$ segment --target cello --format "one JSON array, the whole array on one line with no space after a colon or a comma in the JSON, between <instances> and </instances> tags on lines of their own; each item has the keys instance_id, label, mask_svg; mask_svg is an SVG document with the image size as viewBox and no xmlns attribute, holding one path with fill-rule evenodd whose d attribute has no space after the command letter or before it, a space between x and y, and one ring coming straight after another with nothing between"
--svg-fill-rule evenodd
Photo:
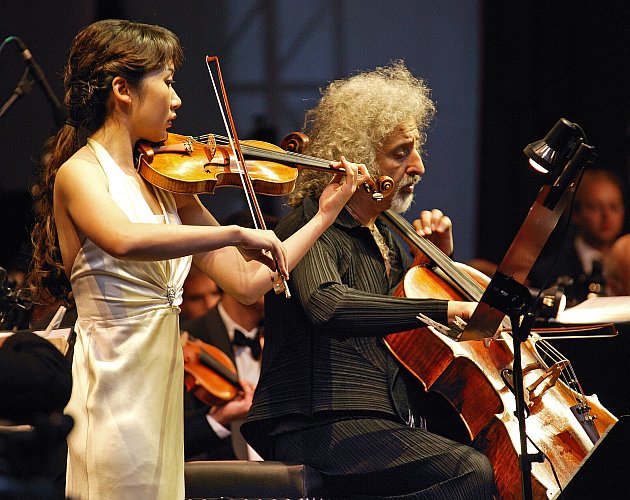
<instances>
[{"instance_id":1,"label":"cello","mask_svg":"<svg viewBox=\"0 0 630 500\"><path fill-rule=\"evenodd\" d=\"M385 342L391 352L420 383L426 391L442 402L440 418L458 423L459 435L447 436L470 444L489 458L492 464L500 498L517 499L521 497L521 483L519 459L519 433L514 393L512 365L514 358L510 334L503 330L494 340L458 342L430 328L420 329L385 336ZM593 397L584 395L568 360L543 339L535 334L522 345L523 368L529 438L533 450L549 461L532 465L532 489L534 498L548 498L566 484L585 458L599 436L618 420ZM453 262L430 242L418 235L413 228L402 216L387 211L382 214L388 222L416 252L416 259L396 292L399 296L479 301L489 280L474 269Z\"/></svg>"}]
</instances>

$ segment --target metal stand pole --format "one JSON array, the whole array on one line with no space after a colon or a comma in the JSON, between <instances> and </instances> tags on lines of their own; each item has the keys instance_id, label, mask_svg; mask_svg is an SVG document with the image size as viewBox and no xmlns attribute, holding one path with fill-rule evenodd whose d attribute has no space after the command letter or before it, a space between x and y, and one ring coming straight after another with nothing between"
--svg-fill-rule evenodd
<instances>
[{"instance_id":1,"label":"metal stand pole","mask_svg":"<svg viewBox=\"0 0 630 500\"><path fill-rule=\"evenodd\" d=\"M534 314L528 313L523 316L520 310L510 314L514 351L514 358L512 370L512 374L515 398L516 402L516 414L519 425L520 451L519 461L521 474L522 486L522 496L523 500L532 500L533 496L531 476L532 462L542 462L544 459L540 453L529 454L527 450L527 440L525 418L526 420L526 407L523 383L523 378L521 348L521 344L526 341L530 333L534 320Z\"/></svg>"},{"instance_id":2,"label":"metal stand pole","mask_svg":"<svg viewBox=\"0 0 630 500\"><path fill-rule=\"evenodd\" d=\"M0 110L0 119L5 114L16 100L20 97L26 94L31 91L32 85L32 81L30 71L27 67L20 81L14 90L11 96L5 103Z\"/></svg>"}]
</instances>

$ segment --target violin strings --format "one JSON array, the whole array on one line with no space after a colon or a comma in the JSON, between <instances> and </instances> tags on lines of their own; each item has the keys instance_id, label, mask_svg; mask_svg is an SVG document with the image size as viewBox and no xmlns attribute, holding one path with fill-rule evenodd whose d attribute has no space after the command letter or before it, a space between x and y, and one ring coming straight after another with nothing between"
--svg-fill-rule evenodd
<instances>
[{"instance_id":1,"label":"violin strings","mask_svg":"<svg viewBox=\"0 0 630 500\"><path fill-rule=\"evenodd\" d=\"M322 166L328 166L330 161L290 151L275 151L248 145L242 143L241 148L244 152L252 154L260 153L270 159L274 159L283 162L287 162L287 159L291 159L291 162L312 164ZM221 135L213 135L219 144L225 145L229 145L229 138ZM205 134L194 138L200 142L206 142L213 134Z\"/></svg>"}]
</instances>

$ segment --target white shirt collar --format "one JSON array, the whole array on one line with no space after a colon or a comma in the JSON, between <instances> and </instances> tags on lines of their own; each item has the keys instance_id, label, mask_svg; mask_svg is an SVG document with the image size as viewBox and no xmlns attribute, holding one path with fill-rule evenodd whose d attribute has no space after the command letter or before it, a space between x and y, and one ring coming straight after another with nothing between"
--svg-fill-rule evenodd
<instances>
[{"instance_id":1,"label":"white shirt collar","mask_svg":"<svg viewBox=\"0 0 630 500\"><path fill-rule=\"evenodd\" d=\"M246 330L229 316L222 306L221 302L219 302L217 308L225 327L231 342L234 340L234 333L237 328L242 331L245 336L249 338L255 338L258 331L258 327L254 327L254 329L248 331Z\"/></svg>"},{"instance_id":2,"label":"white shirt collar","mask_svg":"<svg viewBox=\"0 0 630 500\"><path fill-rule=\"evenodd\" d=\"M590 245L579 235L575 238L574 243L575 249L586 275L590 275L592 271L592 265L593 261L603 261L603 256L601 252Z\"/></svg>"}]
</instances>

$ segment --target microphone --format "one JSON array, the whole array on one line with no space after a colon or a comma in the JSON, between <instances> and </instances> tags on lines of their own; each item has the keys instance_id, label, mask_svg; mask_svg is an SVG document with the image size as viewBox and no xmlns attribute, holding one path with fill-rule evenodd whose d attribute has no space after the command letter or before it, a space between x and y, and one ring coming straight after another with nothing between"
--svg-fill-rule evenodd
<instances>
[{"instance_id":1,"label":"microphone","mask_svg":"<svg viewBox=\"0 0 630 500\"><path fill-rule=\"evenodd\" d=\"M18 44L22 57L29 68L32 74L34 80L41 88L44 93L47 100L52 108L53 116L55 123L58 127L62 126L68 117L66 109L60 102L50 86L41 68L35 60L29 50L21 40L17 37L13 36L12 39Z\"/></svg>"}]
</instances>

